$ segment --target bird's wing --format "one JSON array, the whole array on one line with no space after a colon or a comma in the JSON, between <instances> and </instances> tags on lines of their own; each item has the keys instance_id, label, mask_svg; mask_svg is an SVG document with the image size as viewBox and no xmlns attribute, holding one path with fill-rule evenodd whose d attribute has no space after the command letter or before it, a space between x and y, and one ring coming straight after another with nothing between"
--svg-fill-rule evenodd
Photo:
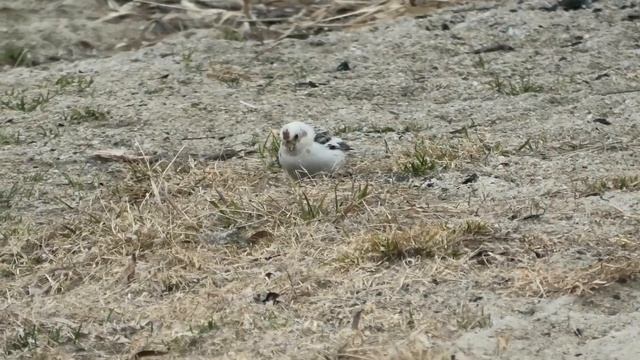
<instances>
[{"instance_id":1,"label":"bird's wing","mask_svg":"<svg viewBox=\"0 0 640 360\"><path fill-rule=\"evenodd\" d=\"M340 139L334 138L325 145L325 146L332 150L339 150L346 151L353 150L353 148L348 144Z\"/></svg>"},{"instance_id":2,"label":"bird's wing","mask_svg":"<svg viewBox=\"0 0 640 360\"><path fill-rule=\"evenodd\" d=\"M334 137L329 140L324 146L325 146L331 150L339 150L344 152L349 151L354 149L348 144L340 138Z\"/></svg>"},{"instance_id":3,"label":"bird's wing","mask_svg":"<svg viewBox=\"0 0 640 360\"><path fill-rule=\"evenodd\" d=\"M331 141L332 137L330 135L327 131L318 131L315 136L314 139L314 141L320 144L324 145Z\"/></svg>"},{"instance_id":4,"label":"bird's wing","mask_svg":"<svg viewBox=\"0 0 640 360\"><path fill-rule=\"evenodd\" d=\"M331 136L328 131L316 129L316 134L314 138L315 142L320 144L331 150L337 150L346 151L353 150L353 148L340 138Z\"/></svg>"}]
</instances>

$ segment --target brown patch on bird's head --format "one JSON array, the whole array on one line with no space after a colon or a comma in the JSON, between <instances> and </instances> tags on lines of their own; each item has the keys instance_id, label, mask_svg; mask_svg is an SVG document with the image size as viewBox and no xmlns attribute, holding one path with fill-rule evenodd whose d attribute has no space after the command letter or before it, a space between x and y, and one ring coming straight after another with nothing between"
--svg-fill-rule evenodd
<instances>
[{"instance_id":1,"label":"brown patch on bird's head","mask_svg":"<svg viewBox=\"0 0 640 360\"><path fill-rule=\"evenodd\" d=\"M290 138L290 134L288 129L284 129L286 130L283 130L282 135L283 139L285 140L289 140Z\"/></svg>"}]
</instances>

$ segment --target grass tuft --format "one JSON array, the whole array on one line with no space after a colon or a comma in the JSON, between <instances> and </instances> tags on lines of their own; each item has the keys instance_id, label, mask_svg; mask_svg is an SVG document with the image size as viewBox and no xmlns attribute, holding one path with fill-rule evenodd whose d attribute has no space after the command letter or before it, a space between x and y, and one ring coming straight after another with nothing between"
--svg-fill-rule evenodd
<instances>
[{"instance_id":1,"label":"grass tuft","mask_svg":"<svg viewBox=\"0 0 640 360\"><path fill-rule=\"evenodd\" d=\"M516 96L527 93L538 93L543 92L544 89L542 85L536 83L531 79L530 75L524 75L520 74L515 81L505 80L498 75L494 76L489 85L493 90L499 93L510 96Z\"/></svg>"},{"instance_id":2,"label":"grass tuft","mask_svg":"<svg viewBox=\"0 0 640 360\"><path fill-rule=\"evenodd\" d=\"M362 210L365 205L366 200L371 194L371 189L369 183L360 184L353 181L350 188L346 191L340 189L338 184L334 185L333 192L321 192L314 196L309 196L304 190L298 190L296 195L297 215L302 221L310 221L326 216L331 217L332 221L343 219L347 216Z\"/></svg>"},{"instance_id":3,"label":"grass tuft","mask_svg":"<svg viewBox=\"0 0 640 360\"><path fill-rule=\"evenodd\" d=\"M229 199L220 193L219 194L219 200L211 199L209 200L211 204L217 210L218 220L224 228L230 228L237 225L242 222L244 216L244 212L243 208L240 203L232 199Z\"/></svg>"},{"instance_id":4,"label":"grass tuft","mask_svg":"<svg viewBox=\"0 0 640 360\"><path fill-rule=\"evenodd\" d=\"M35 111L36 109L41 108L57 95L55 94L57 93L48 91L44 92L40 92L31 97L27 96L24 91L19 91L15 89L12 89L5 92L0 98L0 108L4 108L17 111L21 111L26 113Z\"/></svg>"},{"instance_id":5,"label":"grass tuft","mask_svg":"<svg viewBox=\"0 0 640 360\"><path fill-rule=\"evenodd\" d=\"M473 64L473 66L482 70L486 70L487 66L487 62L482 55L478 55L477 59Z\"/></svg>"},{"instance_id":6,"label":"grass tuft","mask_svg":"<svg viewBox=\"0 0 640 360\"><path fill-rule=\"evenodd\" d=\"M269 133L263 141L257 143L257 151L261 158L268 160L268 168L272 170L276 171L280 166L278 159L278 154L280 149L281 143L280 137L273 131L270 131Z\"/></svg>"},{"instance_id":7,"label":"grass tuft","mask_svg":"<svg viewBox=\"0 0 640 360\"><path fill-rule=\"evenodd\" d=\"M79 340L87 334L82 332L83 324L81 323L77 326L50 326L42 324L35 324L25 325L18 329L14 336L7 339L4 348L4 353L8 355L19 352L41 348L46 348L69 344L78 344Z\"/></svg>"},{"instance_id":8,"label":"grass tuft","mask_svg":"<svg viewBox=\"0 0 640 360\"><path fill-rule=\"evenodd\" d=\"M19 132L12 133L6 130L2 129L0 129L0 146L12 145L16 145L22 143L22 140Z\"/></svg>"},{"instance_id":9,"label":"grass tuft","mask_svg":"<svg viewBox=\"0 0 640 360\"><path fill-rule=\"evenodd\" d=\"M393 229L387 231L370 233L366 234L357 241L355 251L344 256L342 261L352 265L367 261L384 262L393 262L408 258L419 257L440 258L445 257L456 258L465 253L465 244L472 240L484 239L494 233L489 225L483 222L475 220L467 220L456 226L444 223L426 224L403 230Z\"/></svg>"},{"instance_id":10,"label":"grass tuft","mask_svg":"<svg viewBox=\"0 0 640 360\"><path fill-rule=\"evenodd\" d=\"M491 226L486 222L474 219L467 219L461 224L457 230L458 233L462 235L489 235L494 232Z\"/></svg>"},{"instance_id":11,"label":"grass tuft","mask_svg":"<svg viewBox=\"0 0 640 360\"><path fill-rule=\"evenodd\" d=\"M207 77L214 79L223 83L230 88L237 88L241 85L242 81L250 80L250 76L241 69L239 67L227 65L222 64L210 63L207 73Z\"/></svg>"},{"instance_id":12,"label":"grass tuft","mask_svg":"<svg viewBox=\"0 0 640 360\"><path fill-rule=\"evenodd\" d=\"M411 176L425 176L443 170L450 168L461 155L458 148L452 143L450 144L438 143L419 138L413 145L412 149L403 153L399 164L399 168L401 172Z\"/></svg>"},{"instance_id":13,"label":"grass tuft","mask_svg":"<svg viewBox=\"0 0 640 360\"><path fill-rule=\"evenodd\" d=\"M38 328L35 324L18 330L17 334L5 344L5 354L10 354L17 351L21 351L38 347Z\"/></svg>"},{"instance_id":14,"label":"grass tuft","mask_svg":"<svg viewBox=\"0 0 640 360\"><path fill-rule=\"evenodd\" d=\"M485 313L484 308L474 309L466 303L464 303L457 309L456 314L456 323L457 327L466 331L478 328L485 328L491 326L491 318L490 314Z\"/></svg>"},{"instance_id":15,"label":"grass tuft","mask_svg":"<svg viewBox=\"0 0 640 360\"><path fill-rule=\"evenodd\" d=\"M18 46L14 44L7 44L4 48L0 49L0 65L7 65L15 67L30 67L36 64L35 63L30 53L30 50L24 47Z\"/></svg>"},{"instance_id":16,"label":"grass tuft","mask_svg":"<svg viewBox=\"0 0 640 360\"><path fill-rule=\"evenodd\" d=\"M513 284L514 290L527 296L546 297L552 295L563 294L586 295L594 293L598 289L604 288L616 283L624 283L637 278L640 274L640 264L635 257L623 256L610 256L586 266L568 269L562 265L549 266L544 264L538 264L534 267L518 269L514 274ZM632 246L637 250L635 242Z\"/></svg>"},{"instance_id":17,"label":"grass tuft","mask_svg":"<svg viewBox=\"0 0 640 360\"><path fill-rule=\"evenodd\" d=\"M65 90L70 89L74 90L78 92L82 92L88 89L93 85L94 81L93 77L86 75L75 75L71 74L69 75L64 75L58 78L55 82L55 86L61 91Z\"/></svg>"},{"instance_id":18,"label":"grass tuft","mask_svg":"<svg viewBox=\"0 0 640 360\"><path fill-rule=\"evenodd\" d=\"M36 131L38 135L45 139L48 139L60 137L63 133L63 129L62 124L58 125L59 124L50 124L48 125L39 125L36 127Z\"/></svg>"},{"instance_id":19,"label":"grass tuft","mask_svg":"<svg viewBox=\"0 0 640 360\"><path fill-rule=\"evenodd\" d=\"M308 221L313 220L329 212L326 206L325 207L326 194L317 198L310 200L306 193L302 190L297 197L297 202L299 213L300 218L304 221Z\"/></svg>"},{"instance_id":20,"label":"grass tuft","mask_svg":"<svg viewBox=\"0 0 640 360\"><path fill-rule=\"evenodd\" d=\"M640 191L640 176L636 175L619 175L617 176L611 176L594 180L583 180L579 193L583 196L597 196L602 195L608 191L616 190L625 191Z\"/></svg>"},{"instance_id":21,"label":"grass tuft","mask_svg":"<svg viewBox=\"0 0 640 360\"><path fill-rule=\"evenodd\" d=\"M87 106L83 107L72 108L69 112L64 112L62 116L63 121L73 124L77 124L91 122L99 122L106 121L109 117L109 113L101 110L98 108L94 108Z\"/></svg>"},{"instance_id":22,"label":"grass tuft","mask_svg":"<svg viewBox=\"0 0 640 360\"><path fill-rule=\"evenodd\" d=\"M368 134L402 133L415 133L424 130L423 125L416 123L411 122L399 128L395 128L390 126L381 126L376 124L358 125L341 125L332 132L337 136L350 133L356 132L360 132Z\"/></svg>"},{"instance_id":23,"label":"grass tuft","mask_svg":"<svg viewBox=\"0 0 640 360\"><path fill-rule=\"evenodd\" d=\"M245 41L245 38L241 32L231 27L223 26L225 27L221 27L222 34L222 38L225 40L232 41Z\"/></svg>"},{"instance_id":24,"label":"grass tuft","mask_svg":"<svg viewBox=\"0 0 640 360\"><path fill-rule=\"evenodd\" d=\"M0 188L0 210L5 210L10 209L21 194L23 190L22 185L18 182L14 182L10 187L6 188Z\"/></svg>"},{"instance_id":25,"label":"grass tuft","mask_svg":"<svg viewBox=\"0 0 640 360\"><path fill-rule=\"evenodd\" d=\"M190 49L182 52L180 56L181 56L181 62L185 71L190 72L197 71L200 69L199 68L197 64L194 65L193 55L195 51L194 49Z\"/></svg>"}]
</instances>

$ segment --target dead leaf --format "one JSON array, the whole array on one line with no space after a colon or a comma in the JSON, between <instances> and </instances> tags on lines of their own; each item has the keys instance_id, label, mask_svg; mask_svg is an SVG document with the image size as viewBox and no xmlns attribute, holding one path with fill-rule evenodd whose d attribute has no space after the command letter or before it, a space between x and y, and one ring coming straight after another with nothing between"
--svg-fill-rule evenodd
<instances>
[{"instance_id":1,"label":"dead leaf","mask_svg":"<svg viewBox=\"0 0 640 360\"><path fill-rule=\"evenodd\" d=\"M128 284L133 281L135 277L136 263L137 263L135 254L132 254L129 262L127 266L124 270L121 276L121 283L126 284Z\"/></svg>"},{"instance_id":2,"label":"dead leaf","mask_svg":"<svg viewBox=\"0 0 640 360\"><path fill-rule=\"evenodd\" d=\"M360 323L363 311L363 309L359 309L354 315L351 326L352 330L358 330L359 328Z\"/></svg>"},{"instance_id":3,"label":"dead leaf","mask_svg":"<svg viewBox=\"0 0 640 360\"><path fill-rule=\"evenodd\" d=\"M240 151L230 148L225 148L213 154L209 154L202 156L202 159L208 161L225 161L233 158L239 155Z\"/></svg>"},{"instance_id":4,"label":"dead leaf","mask_svg":"<svg viewBox=\"0 0 640 360\"><path fill-rule=\"evenodd\" d=\"M266 230L259 230L248 237L248 242L252 245L253 245L260 241L265 239L269 239L273 238L273 234L270 232Z\"/></svg>"},{"instance_id":5,"label":"dead leaf","mask_svg":"<svg viewBox=\"0 0 640 360\"><path fill-rule=\"evenodd\" d=\"M131 162L148 161L150 158L147 156L133 154L126 150L122 149L108 149L97 151L91 154L91 158L101 161L112 161Z\"/></svg>"},{"instance_id":6,"label":"dead leaf","mask_svg":"<svg viewBox=\"0 0 640 360\"><path fill-rule=\"evenodd\" d=\"M496 355L500 356L501 355L505 353L509 345L511 339L510 335L500 335L497 337L496 350Z\"/></svg>"},{"instance_id":7,"label":"dead leaf","mask_svg":"<svg viewBox=\"0 0 640 360\"><path fill-rule=\"evenodd\" d=\"M168 354L168 351L160 350L153 350L149 349L151 350L140 350L131 356L132 359L137 359L148 356L160 356Z\"/></svg>"}]
</instances>

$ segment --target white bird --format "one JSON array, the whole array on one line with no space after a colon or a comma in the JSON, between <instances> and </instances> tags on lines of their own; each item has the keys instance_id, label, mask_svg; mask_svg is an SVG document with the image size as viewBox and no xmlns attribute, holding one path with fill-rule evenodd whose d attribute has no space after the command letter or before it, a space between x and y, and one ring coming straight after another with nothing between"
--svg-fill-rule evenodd
<instances>
[{"instance_id":1,"label":"white bird","mask_svg":"<svg viewBox=\"0 0 640 360\"><path fill-rule=\"evenodd\" d=\"M279 150L278 159L281 166L292 177L296 179L321 174L329 175L339 170L346 163L346 152L353 149L345 142L339 138L330 136L326 133L317 133L311 125L296 121L284 125L280 131L280 135L281 145Z\"/></svg>"}]
</instances>

